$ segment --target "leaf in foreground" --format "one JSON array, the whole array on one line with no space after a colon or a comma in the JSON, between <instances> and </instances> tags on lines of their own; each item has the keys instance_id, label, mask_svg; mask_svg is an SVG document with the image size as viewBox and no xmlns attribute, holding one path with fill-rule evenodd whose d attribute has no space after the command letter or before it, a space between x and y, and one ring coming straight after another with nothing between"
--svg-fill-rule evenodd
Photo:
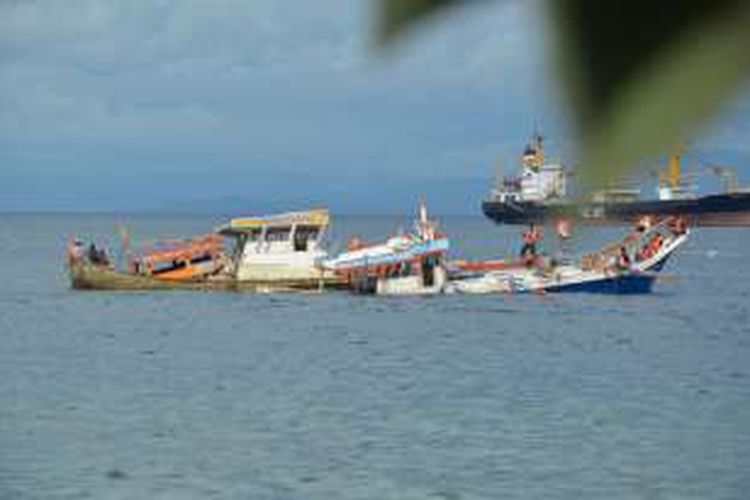
<instances>
[{"instance_id":1,"label":"leaf in foreground","mask_svg":"<svg viewBox=\"0 0 750 500\"><path fill-rule=\"evenodd\" d=\"M549 0L549 10L557 39L554 53L561 81L571 104L578 130L585 176L591 185L600 185L646 157L665 153L674 148L701 122L716 112L724 101L735 93L750 71L750 1L722 0L663 1L637 0L610 2L591 0ZM409 30L413 24L444 10L446 6L476 3L466 0L380 0L379 39L387 44Z\"/></svg>"}]
</instances>

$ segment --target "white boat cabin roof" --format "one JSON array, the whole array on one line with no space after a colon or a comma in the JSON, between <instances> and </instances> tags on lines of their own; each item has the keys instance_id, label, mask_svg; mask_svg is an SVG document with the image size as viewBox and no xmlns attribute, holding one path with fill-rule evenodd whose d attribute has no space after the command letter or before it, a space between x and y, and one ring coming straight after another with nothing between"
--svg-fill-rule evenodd
<instances>
[{"instance_id":1,"label":"white boat cabin roof","mask_svg":"<svg viewBox=\"0 0 750 500\"><path fill-rule=\"evenodd\" d=\"M304 211L290 212L270 215L242 217L233 219L217 229L217 232L224 235L233 236L249 233L266 228L287 228L291 226L310 226L319 228L323 228L329 225L330 219L329 209L321 208Z\"/></svg>"}]
</instances>

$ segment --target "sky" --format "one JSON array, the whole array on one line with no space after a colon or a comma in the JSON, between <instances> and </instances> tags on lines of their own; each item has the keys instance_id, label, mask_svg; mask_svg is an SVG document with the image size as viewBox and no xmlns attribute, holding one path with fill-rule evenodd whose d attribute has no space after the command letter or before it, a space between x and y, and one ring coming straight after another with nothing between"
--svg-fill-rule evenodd
<instances>
[{"instance_id":1,"label":"sky","mask_svg":"<svg viewBox=\"0 0 750 500\"><path fill-rule=\"evenodd\" d=\"M0 211L217 211L268 212L324 204L343 213L405 213L422 195L437 212L474 214L488 191L499 161L513 169L526 139L535 128L544 132L551 155L574 158L567 109L555 85L544 8L538 1L485 2L421 27L386 52L375 50L373 40L374 0L153 0L0 0ZM693 142L700 154L727 162L750 162L750 91L727 104L719 117L702 129Z\"/></svg>"}]
</instances>

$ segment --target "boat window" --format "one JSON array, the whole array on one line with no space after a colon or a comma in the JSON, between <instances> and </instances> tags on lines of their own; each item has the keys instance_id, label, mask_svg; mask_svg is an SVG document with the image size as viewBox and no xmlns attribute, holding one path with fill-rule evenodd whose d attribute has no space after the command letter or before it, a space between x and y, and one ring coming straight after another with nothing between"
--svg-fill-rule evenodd
<instances>
[{"instance_id":1,"label":"boat window","mask_svg":"<svg viewBox=\"0 0 750 500\"><path fill-rule=\"evenodd\" d=\"M247 233L246 238L248 239L245 241L255 242L259 241L261 237L262 233L262 231L260 228L256 228Z\"/></svg>"},{"instance_id":2,"label":"boat window","mask_svg":"<svg viewBox=\"0 0 750 500\"><path fill-rule=\"evenodd\" d=\"M412 273L412 266L411 262L407 261L401 263L400 268L400 275L404 277L410 276Z\"/></svg>"},{"instance_id":3,"label":"boat window","mask_svg":"<svg viewBox=\"0 0 750 500\"><path fill-rule=\"evenodd\" d=\"M294 238L294 251L301 252L307 251L308 245L308 241L304 233L296 232Z\"/></svg>"},{"instance_id":4,"label":"boat window","mask_svg":"<svg viewBox=\"0 0 750 500\"><path fill-rule=\"evenodd\" d=\"M294 250L302 252L308 250L308 241L314 241L317 239L319 228L312 226L297 226L294 237Z\"/></svg>"},{"instance_id":5,"label":"boat window","mask_svg":"<svg viewBox=\"0 0 750 500\"><path fill-rule=\"evenodd\" d=\"M211 254L205 253L207 254L200 255L193 258L190 261L191 264L198 264L206 262L213 260L213 256Z\"/></svg>"},{"instance_id":6,"label":"boat window","mask_svg":"<svg viewBox=\"0 0 750 500\"><path fill-rule=\"evenodd\" d=\"M152 268L152 274L156 275L172 271L186 267L185 261L181 260L175 260L171 261L162 261L153 263Z\"/></svg>"},{"instance_id":7,"label":"boat window","mask_svg":"<svg viewBox=\"0 0 750 500\"><path fill-rule=\"evenodd\" d=\"M288 241L291 231L291 227L279 227L277 228L268 228L266 232L266 241L271 242L277 242Z\"/></svg>"}]
</instances>

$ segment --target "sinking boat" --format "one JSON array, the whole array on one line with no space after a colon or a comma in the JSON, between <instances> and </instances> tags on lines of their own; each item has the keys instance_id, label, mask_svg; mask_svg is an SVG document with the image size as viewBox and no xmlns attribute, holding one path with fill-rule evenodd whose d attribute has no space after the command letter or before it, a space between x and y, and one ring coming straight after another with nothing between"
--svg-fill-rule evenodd
<instances>
[{"instance_id":1,"label":"sinking boat","mask_svg":"<svg viewBox=\"0 0 750 500\"><path fill-rule=\"evenodd\" d=\"M437 231L437 225L428 219L426 207L421 202L414 232L389 238L383 243L367 245L355 240L350 241L349 250L333 258L323 261L323 267L330 270L346 282L350 289L356 293L387 295L426 295L443 293L447 283L447 273L444 266L445 255L449 247L449 239Z\"/></svg>"},{"instance_id":2,"label":"sinking boat","mask_svg":"<svg viewBox=\"0 0 750 500\"><path fill-rule=\"evenodd\" d=\"M322 267L321 263L328 255L323 244L325 233L330 223L329 210L321 208L304 211L292 212L272 215L235 218L217 229L217 233L233 239L235 244L230 273L239 285L250 284L255 286L284 287L299 289L312 289L338 285L341 280L335 273Z\"/></svg>"},{"instance_id":3,"label":"sinking boat","mask_svg":"<svg viewBox=\"0 0 750 500\"><path fill-rule=\"evenodd\" d=\"M455 272L449 286L450 292L471 294L541 292L584 292L614 294L635 294L651 292L661 270L675 251L685 243L689 234L688 228L678 218L668 218L654 226L635 231L624 238L598 251L582 256L579 263L556 263L548 259L538 258L532 263L516 262L507 264L503 267L495 263L498 268L482 272L468 273Z\"/></svg>"},{"instance_id":4,"label":"sinking boat","mask_svg":"<svg viewBox=\"0 0 750 500\"><path fill-rule=\"evenodd\" d=\"M118 270L105 251L92 243L86 248L80 240L70 240L68 247L68 269L72 286L77 289L132 290L181 289L179 288L198 289L227 288L231 281L228 276L221 274L227 264L223 239L216 234L207 234L190 239L161 241L150 247L136 252L124 251L126 263L126 270Z\"/></svg>"}]
</instances>

